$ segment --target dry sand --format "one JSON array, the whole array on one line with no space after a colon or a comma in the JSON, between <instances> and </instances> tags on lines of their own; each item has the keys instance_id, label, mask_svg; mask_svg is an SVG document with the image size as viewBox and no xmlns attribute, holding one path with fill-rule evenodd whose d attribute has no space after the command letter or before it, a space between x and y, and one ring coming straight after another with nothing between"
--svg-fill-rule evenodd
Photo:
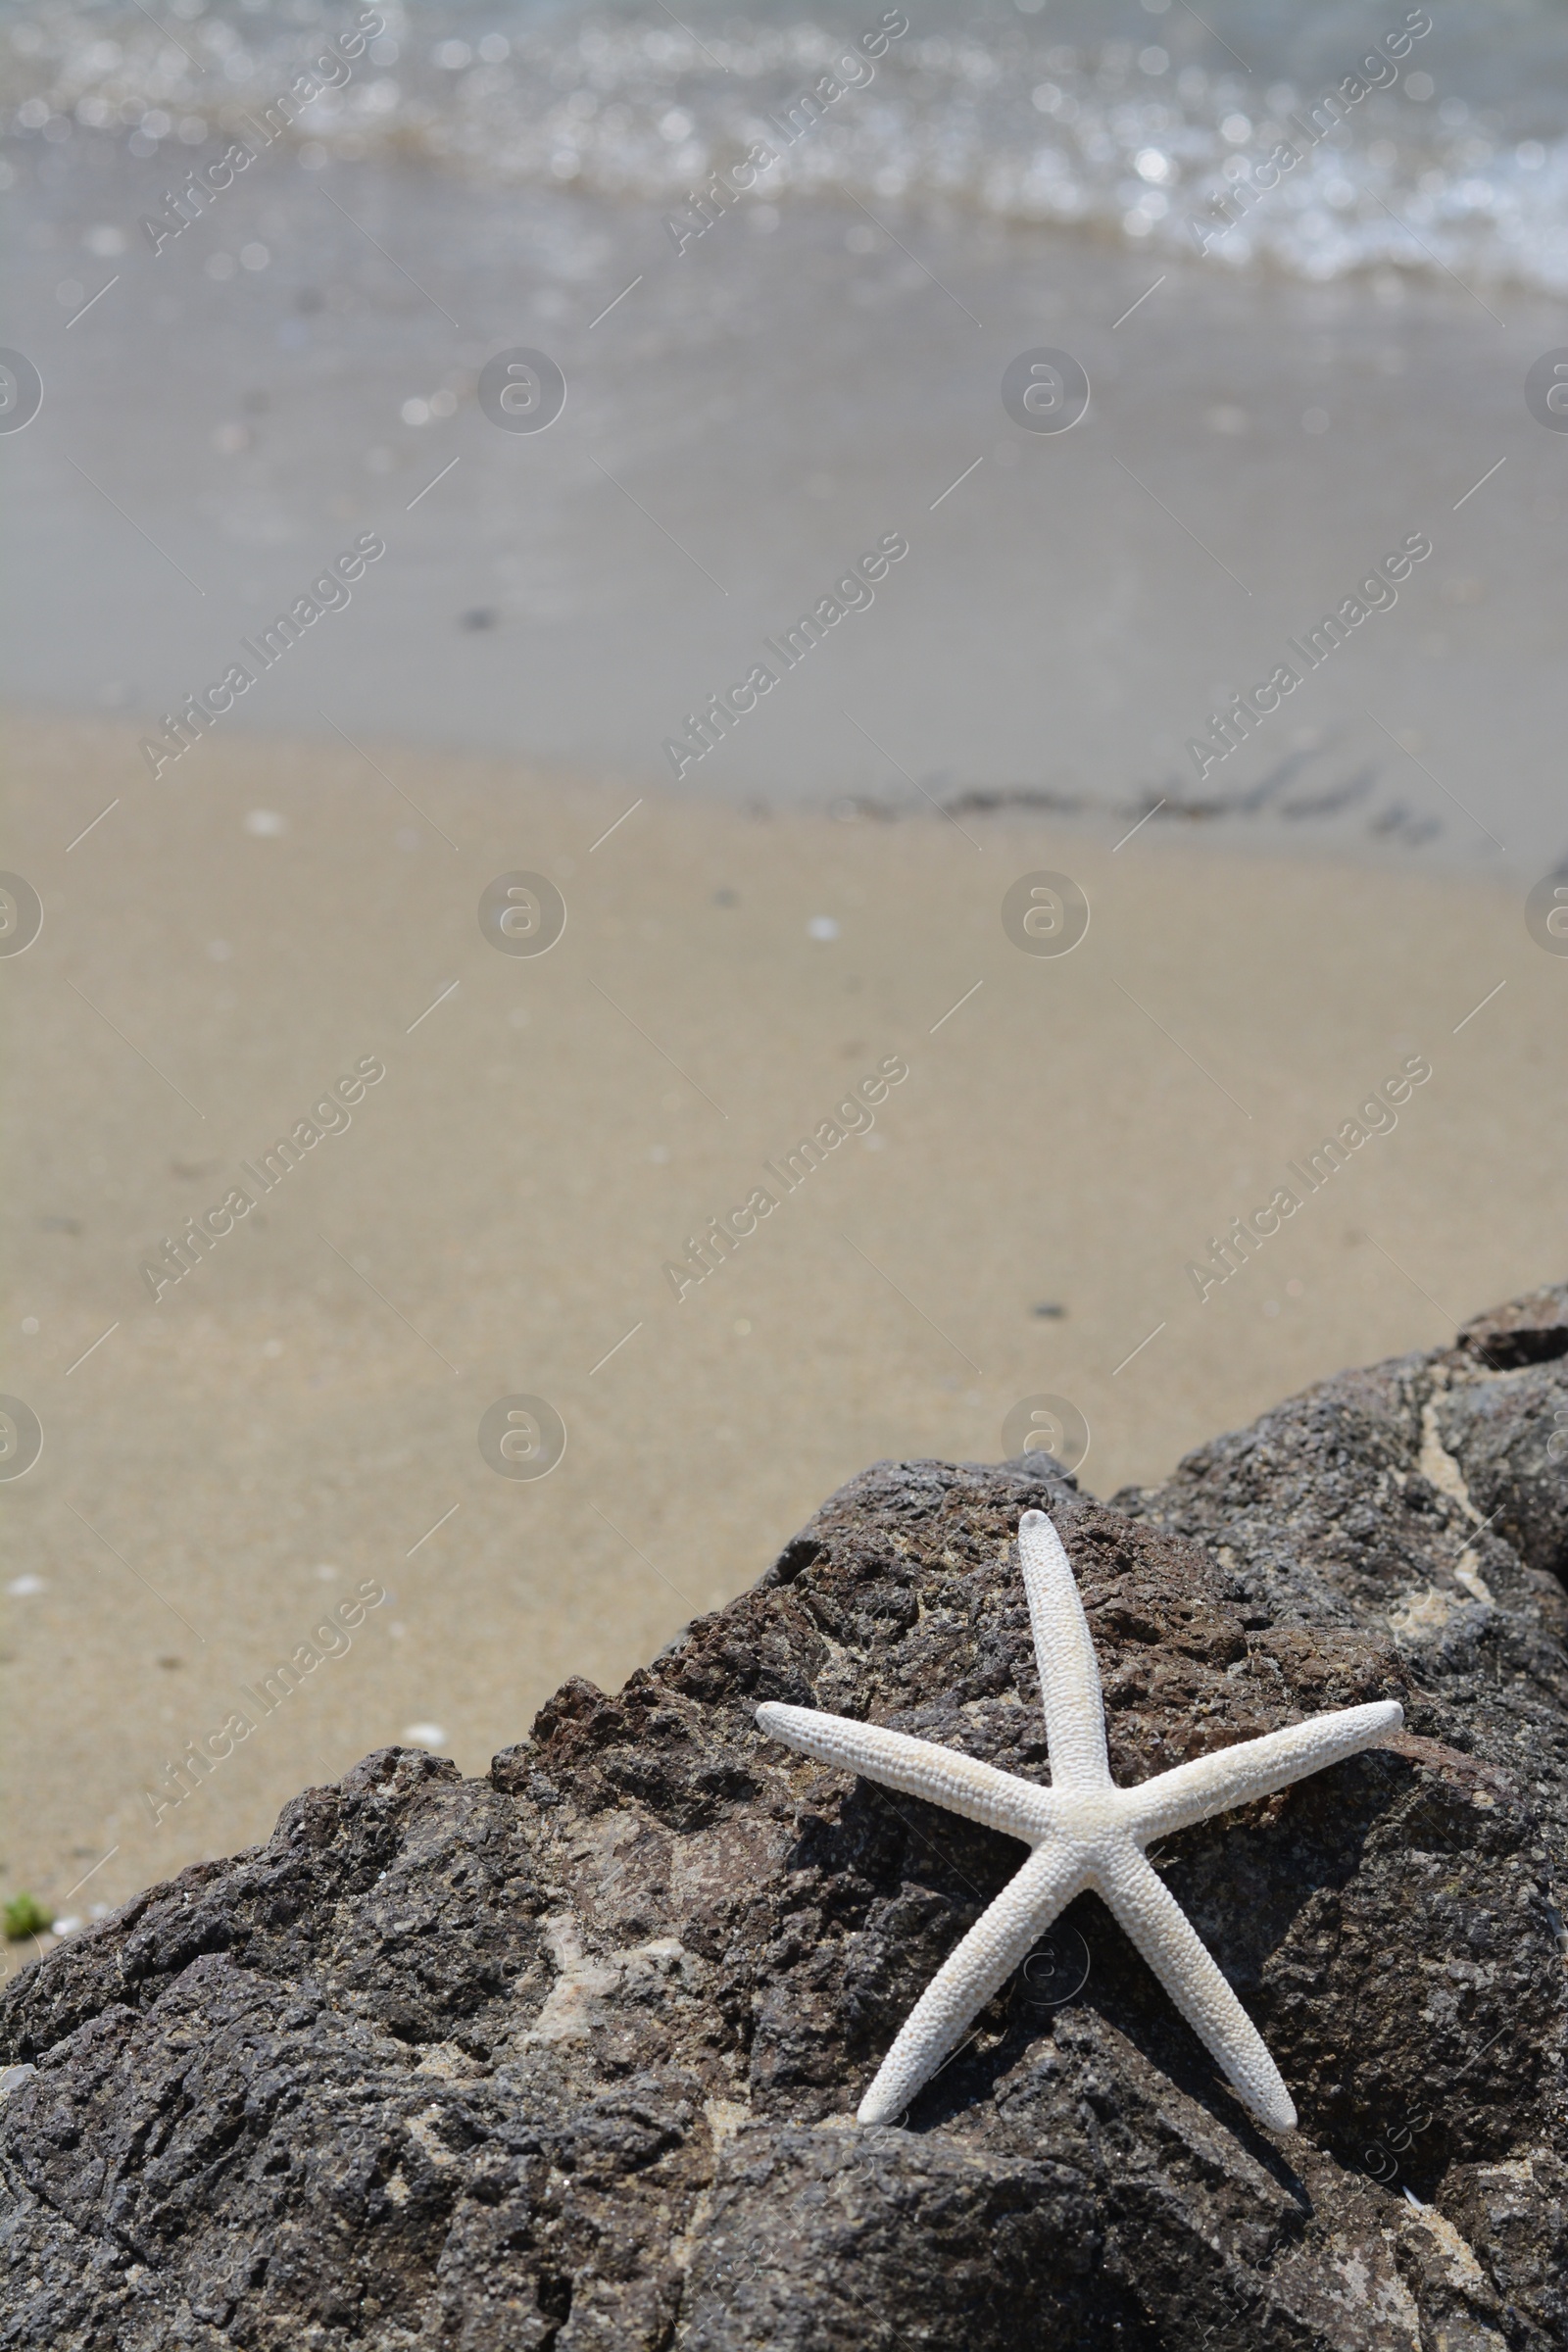
<instances>
[{"instance_id":1,"label":"dry sand","mask_svg":"<svg viewBox=\"0 0 1568 2352\"><path fill-rule=\"evenodd\" d=\"M689 1618L745 1588L826 1492L879 1455L998 1458L1009 1408L1041 1392L1071 1399L1093 1432L1083 1483L1104 1494L1319 1375L1443 1338L1462 1315L1563 1270L1561 1030L1568 966L1531 944L1518 889L1220 854L1142 833L1124 846L1022 816L858 824L651 798L595 848L629 799L486 760L214 739L153 788L124 727L18 719L4 860L42 894L44 932L6 967L13 1137L2 1387L33 1407L46 1434L38 1465L5 1489L10 1816L2 1880L78 1917L191 1860L263 1838L285 1797L418 1724L469 1773L525 1732L537 1703L569 1672L612 1688ZM1435 1074L1237 1277L1200 1305L1183 1265L1412 1054ZM387 1076L156 1308L137 1264L367 1054ZM867 1137L846 1142L679 1304L660 1270L889 1054L908 1062ZM155 1829L142 1795L363 1578L388 1592L361 1629ZM560 945L536 959L498 954L475 920L483 885L514 867L551 874L570 907ZM998 915L1005 888L1035 867L1070 871L1093 904L1088 937L1058 959L1020 954ZM519 1391L548 1397L568 1428L565 1459L535 1483L497 1477L475 1441L484 1408Z\"/></svg>"}]
</instances>

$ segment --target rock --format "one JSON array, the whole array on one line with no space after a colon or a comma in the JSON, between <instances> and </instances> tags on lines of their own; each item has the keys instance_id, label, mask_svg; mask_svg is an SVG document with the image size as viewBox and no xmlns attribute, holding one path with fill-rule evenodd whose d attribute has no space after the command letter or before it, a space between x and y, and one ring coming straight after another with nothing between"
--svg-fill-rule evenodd
<instances>
[{"instance_id":1,"label":"rock","mask_svg":"<svg viewBox=\"0 0 1568 2352\"><path fill-rule=\"evenodd\" d=\"M1555 1432L1568 1428L1568 1285L1477 1319L1451 1348L1337 1377L1189 1457L1165 1486L1095 1502L1047 1463L879 1463L833 1495L754 1590L693 1627L614 1696L569 1681L480 1781L428 1754L392 1747L286 1806L270 1843L151 1889L26 1971L4 2000L0 2122L6 2347L394 2352L814 2352L885 2345L947 2352L1543 2352L1568 2344L1568 2165L1564 2165L1568 1844L1568 1529ZM1036 1776L1048 1768L1013 1534L1025 1507L1048 1507L1063 1530L1101 1652L1113 1772L1132 1780L1322 1708L1397 1695L1406 1731L1274 1798L1168 1840L1158 1865L1262 2030L1301 2111L1298 2133L1259 2132L1094 1896L1080 1898L897 2128L857 2129L856 2101L928 1976L1015 1867L1019 1848L956 1817L817 1767L758 1735L752 1711L766 1696L874 1717Z\"/></svg>"},{"instance_id":2,"label":"rock","mask_svg":"<svg viewBox=\"0 0 1568 2352\"><path fill-rule=\"evenodd\" d=\"M1461 1328L1456 1341L1459 1350L1485 1363L1492 1370L1514 1369L1526 1364L1560 1359L1568 1349L1568 1285L1548 1285L1475 1318Z\"/></svg>"}]
</instances>

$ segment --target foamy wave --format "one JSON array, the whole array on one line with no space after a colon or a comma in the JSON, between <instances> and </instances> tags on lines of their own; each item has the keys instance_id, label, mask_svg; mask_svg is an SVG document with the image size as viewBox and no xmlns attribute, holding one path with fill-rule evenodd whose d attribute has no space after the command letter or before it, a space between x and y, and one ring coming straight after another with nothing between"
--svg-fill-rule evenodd
<instances>
[{"instance_id":1,"label":"foamy wave","mask_svg":"<svg viewBox=\"0 0 1568 2352\"><path fill-rule=\"evenodd\" d=\"M1332 138L1312 138L1313 109L1359 61L1353 50L1323 84L1270 83L1173 60L1160 45L1115 41L1072 48L1039 39L1025 23L982 39L908 31L756 184L763 200L841 192L872 205L940 201L1009 221L1070 223L1222 268L1261 263L1315 281L1381 265L1557 290L1568 284L1568 139L1518 137L1505 109L1436 98L1418 45L1407 48L1394 85L1355 101ZM521 32L454 15L444 28L388 5L384 28L341 86L312 100L287 134L313 159L418 157L503 184L549 184L678 208L712 171L724 172L758 142L780 146L770 122L846 53L846 38L808 22L684 32L672 21L562 19ZM186 0L164 35L133 10L66 11L13 26L0 66L0 101L19 139L120 136L144 155L188 150L237 135L308 67L335 21L309 27L247 8L227 17ZM1298 157L1268 186L1269 159L1285 144Z\"/></svg>"}]
</instances>

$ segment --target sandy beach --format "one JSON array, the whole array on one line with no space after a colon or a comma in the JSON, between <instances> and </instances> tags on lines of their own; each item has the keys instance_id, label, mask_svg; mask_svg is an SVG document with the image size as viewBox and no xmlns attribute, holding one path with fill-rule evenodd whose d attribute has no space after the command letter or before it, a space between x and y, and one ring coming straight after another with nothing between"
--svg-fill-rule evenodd
<instances>
[{"instance_id":1,"label":"sandy beach","mask_svg":"<svg viewBox=\"0 0 1568 2352\"><path fill-rule=\"evenodd\" d=\"M1129 840L1017 811L887 821L736 809L671 792L635 797L495 759L216 737L155 789L138 766L134 726L17 715L9 723L7 859L40 894L43 931L5 970L13 1097L2 1387L38 1416L42 1456L6 1486L9 1823L3 1879L69 1916L265 1834L288 1793L411 1732L478 1771L567 1673L612 1687L689 1619L749 1584L827 1491L887 1453L999 1459L1041 1397L1061 1399L1089 1432L1082 1480L1096 1494L1165 1472L1186 1448L1339 1366L1439 1341L1466 1313L1561 1271L1562 1096L1554 1075L1568 967L1527 935L1520 887L1195 848L1148 826ZM1187 1272L1349 1124L1364 1137L1222 1284ZM565 1453L544 1478L499 1476L479 1446L485 1412L515 1396L542 1398L564 1426ZM503 952L477 912L487 884L519 871L548 878L567 917L548 953ZM1069 954L1034 954L1002 919L1007 892L1042 871L1071 878L1091 914ZM248 1708L256 1723L177 1805L168 1764ZM314 1662L269 1712L243 1696L303 1646ZM159 1286L141 1270L184 1232L188 1270ZM384 1592L345 1634L318 1630L357 1592Z\"/></svg>"}]
</instances>

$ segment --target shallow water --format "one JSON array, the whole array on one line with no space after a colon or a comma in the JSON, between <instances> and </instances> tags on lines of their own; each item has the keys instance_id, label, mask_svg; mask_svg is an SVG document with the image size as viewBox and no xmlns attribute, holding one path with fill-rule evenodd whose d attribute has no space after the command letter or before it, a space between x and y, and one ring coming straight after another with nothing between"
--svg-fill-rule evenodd
<instances>
[{"instance_id":1,"label":"shallow water","mask_svg":"<svg viewBox=\"0 0 1568 2352\"><path fill-rule=\"evenodd\" d=\"M10 17L11 342L34 359L47 392L36 423L0 441L13 559L5 584L4 691L59 709L167 713L222 673L359 531L381 531L389 556L238 702L224 725L494 747L624 782L891 811L1016 798L1124 827L1160 802L1153 823L1539 873L1568 851L1555 771L1554 626L1567 446L1526 408L1525 372L1565 335L1553 276L1563 265L1560 11L1461 12L1411 43L1392 93L1374 93L1204 254L1191 230L1229 157L1258 160L1282 116L1305 119L1351 35L1349 13L1191 12L977 10L960 32L922 11L760 183L695 217L681 198L845 48L790 12L395 10L347 79L271 136L268 106L353 17L183 4L158 30L116 7ZM519 346L544 351L566 376L564 412L542 433L499 431L476 395L486 363ZM1007 367L1042 348L1068 352L1093 388L1071 432L1039 432L1004 405ZM1434 552L1320 664L1287 652L1413 533ZM889 532L911 550L792 666L766 652ZM1212 715L1289 662L1301 683L1235 751L1210 759ZM705 751L690 721L762 662L778 686ZM175 233L172 194L236 137L253 158Z\"/></svg>"},{"instance_id":2,"label":"shallow water","mask_svg":"<svg viewBox=\"0 0 1568 2352\"><path fill-rule=\"evenodd\" d=\"M778 152L760 183L763 197L833 190L868 200L947 199L998 220L1088 225L1161 256L1210 250L1217 267L1240 268L1255 257L1313 281L1382 263L1559 289L1566 284L1568 26L1552 5L1419 8L1295 10L1258 0L1198 16L1173 0L1115 10L1102 5L861 8L828 24L778 0L742 12L697 0L683 17L656 6L399 7L390 3L372 19L385 28L302 114L292 135L346 160L422 157L500 185L568 186L606 196L670 202L761 140ZM220 128L240 136L334 32L358 22L355 10L180 4L164 22L124 6L12 11L3 93L40 134L63 122L171 153ZM852 73L807 135L779 134L786 108L849 54ZM1270 186L1266 159L1284 150L1295 158ZM1230 193L1243 217L1227 226L1214 202Z\"/></svg>"}]
</instances>

